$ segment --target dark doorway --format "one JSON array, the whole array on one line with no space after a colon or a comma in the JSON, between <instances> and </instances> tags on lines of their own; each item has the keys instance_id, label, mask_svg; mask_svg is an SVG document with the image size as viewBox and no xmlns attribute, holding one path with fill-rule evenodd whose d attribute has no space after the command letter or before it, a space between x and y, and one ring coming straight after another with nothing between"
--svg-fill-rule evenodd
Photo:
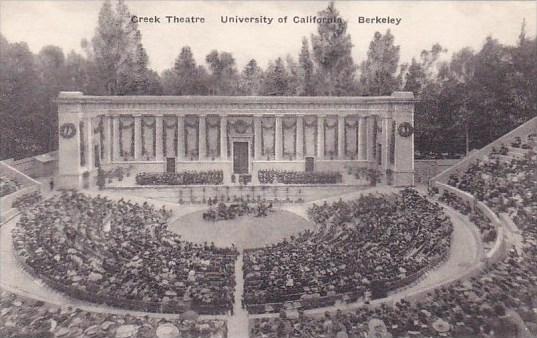
<instances>
[{"instance_id":1,"label":"dark doorway","mask_svg":"<svg viewBox=\"0 0 537 338\"><path fill-rule=\"evenodd\" d=\"M382 146L383 145L379 144L377 146L377 161L378 165L382 165Z\"/></svg>"},{"instance_id":2,"label":"dark doorway","mask_svg":"<svg viewBox=\"0 0 537 338\"><path fill-rule=\"evenodd\" d=\"M248 142L233 142L233 170L235 174L247 174L249 169Z\"/></svg>"},{"instance_id":3,"label":"dark doorway","mask_svg":"<svg viewBox=\"0 0 537 338\"><path fill-rule=\"evenodd\" d=\"M90 183L90 173L87 171L85 171L82 175L82 183L83 189L89 189Z\"/></svg>"},{"instance_id":4,"label":"dark doorway","mask_svg":"<svg viewBox=\"0 0 537 338\"><path fill-rule=\"evenodd\" d=\"M169 173L175 173L176 171L176 162L175 158L171 157L168 157L166 160L166 172Z\"/></svg>"},{"instance_id":5,"label":"dark doorway","mask_svg":"<svg viewBox=\"0 0 537 338\"><path fill-rule=\"evenodd\" d=\"M94 148L94 166L95 168L99 168L100 166L100 150L99 145L95 145Z\"/></svg>"},{"instance_id":6,"label":"dark doorway","mask_svg":"<svg viewBox=\"0 0 537 338\"><path fill-rule=\"evenodd\" d=\"M305 171L308 172L313 172L314 170L314 158L312 157L306 157L305 160Z\"/></svg>"}]
</instances>

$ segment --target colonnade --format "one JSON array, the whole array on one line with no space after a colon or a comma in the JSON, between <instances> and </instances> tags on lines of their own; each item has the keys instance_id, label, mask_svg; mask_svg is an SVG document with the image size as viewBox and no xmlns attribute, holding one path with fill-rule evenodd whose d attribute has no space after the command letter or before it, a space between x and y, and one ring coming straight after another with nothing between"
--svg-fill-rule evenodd
<instances>
[{"instance_id":1,"label":"colonnade","mask_svg":"<svg viewBox=\"0 0 537 338\"><path fill-rule=\"evenodd\" d=\"M154 161L164 161L163 119L175 117L177 122L176 126L177 138L176 153L166 157L174 157L179 161L188 160L186 154L185 127L185 115L152 115L134 114L132 115L103 115L103 130L105 143L100 146L104 148L104 156L101 160L107 162L119 162L124 160L120 155L120 118L127 116L133 118L134 148L134 161L143 161L142 140L142 120L144 116L155 118L155 132L154 136L155 148L155 154ZM377 116L336 115L337 119L337 153L334 159L349 160L345 151L346 135L346 129L345 125L348 118L357 119L357 155L352 159L364 161L375 160L371 148L375 131L374 122ZM245 117L253 119L253 135L248 136L253 138L253 160L264 160L262 145L262 117L274 117L274 140L273 161L284 161L282 119L289 116L281 114L277 115L259 114ZM316 116L316 136L315 154L309 154L320 160L325 159L325 130L326 120L329 115L321 114ZM219 153L218 160L228 161L228 147L230 140L228 133L228 116L219 114ZM291 116L296 119L295 140L295 160L303 160L305 156L304 149L305 135L304 114ZM198 161L207 160L207 115L197 115L198 143ZM90 148L83 152L86 157L86 163L93 163L92 141L93 121L91 117L83 119L86 131L82 134L88 138L82 142ZM391 121L387 121L384 125L388 126Z\"/></svg>"},{"instance_id":2,"label":"colonnade","mask_svg":"<svg viewBox=\"0 0 537 338\"><path fill-rule=\"evenodd\" d=\"M360 167L377 166L381 171L392 172L395 185L412 185L414 169L413 152L414 98L411 92L394 92L391 96L368 97L211 97L151 96L87 96L80 92L61 92L56 101L58 105L59 149L59 186L69 188L86 186L97 174L96 167L102 164L105 171L127 163L137 172L144 171L151 172L197 170L223 170L227 178L235 172L235 165L244 168L248 160L248 172L252 174L264 169L291 170L341 171L350 166Z\"/></svg>"}]
</instances>

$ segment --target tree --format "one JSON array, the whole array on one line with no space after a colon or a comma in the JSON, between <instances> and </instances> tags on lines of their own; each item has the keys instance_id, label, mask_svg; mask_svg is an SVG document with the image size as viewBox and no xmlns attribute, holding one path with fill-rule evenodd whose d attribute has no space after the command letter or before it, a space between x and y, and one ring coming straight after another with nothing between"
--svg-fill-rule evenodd
<instances>
[{"instance_id":1,"label":"tree","mask_svg":"<svg viewBox=\"0 0 537 338\"><path fill-rule=\"evenodd\" d=\"M264 79L262 87L262 94L270 96L284 96L288 91L288 80L289 82L288 74L283 61L280 57L274 62L270 62L268 67L265 73Z\"/></svg>"},{"instance_id":2,"label":"tree","mask_svg":"<svg viewBox=\"0 0 537 338\"><path fill-rule=\"evenodd\" d=\"M513 117L513 122L517 125L522 123L537 115L537 63L534 61L537 60L537 47L536 38L531 39L526 36L526 24L524 19L521 26L521 31L519 35L517 45L511 48L511 52L513 65L513 71L510 75L511 88L509 93L510 99L517 108Z\"/></svg>"},{"instance_id":3,"label":"tree","mask_svg":"<svg viewBox=\"0 0 537 338\"><path fill-rule=\"evenodd\" d=\"M211 81L211 93L218 95L235 95L238 91L238 74L235 65L235 61L231 53L225 52L220 53L214 49L211 53L206 56L206 61L209 65Z\"/></svg>"},{"instance_id":4,"label":"tree","mask_svg":"<svg viewBox=\"0 0 537 338\"><path fill-rule=\"evenodd\" d=\"M361 70L361 79L360 77L361 90L364 95L388 95L399 88L400 83L395 75L398 68L400 47L394 45L394 37L388 29L385 35L375 31L374 37L370 44L367 54L367 59L362 63Z\"/></svg>"},{"instance_id":5,"label":"tree","mask_svg":"<svg viewBox=\"0 0 537 338\"><path fill-rule=\"evenodd\" d=\"M319 12L318 17L322 18L318 26L318 34L311 36L314 60L319 73L317 78L323 81L319 82L318 94L332 96L355 95L355 90L354 77L356 70L351 54L352 48L351 36L346 33L347 27L347 23L340 16L332 1L327 8Z\"/></svg>"},{"instance_id":6,"label":"tree","mask_svg":"<svg viewBox=\"0 0 537 338\"><path fill-rule=\"evenodd\" d=\"M408 67L408 71L405 76L405 84L403 88L404 91L408 91L413 92L416 97L420 95L421 91L425 84L426 75L420 63L415 60L417 59L413 57L410 66Z\"/></svg>"},{"instance_id":7,"label":"tree","mask_svg":"<svg viewBox=\"0 0 537 338\"><path fill-rule=\"evenodd\" d=\"M251 59L244 68L241 74L239 81L239 92L243 95L259 95L261 91L261 86L263 79L263 72L261 68L257 64L256 59Z\"/></svg>"},{"instance_id":8,"label":"tree","mask_svg":"<svg viewBox=\"0 0 537 338\"><path fill-rule=\"evenodd\" d=\"M40 134L39 139L43 141L43 145L46 145L46 151L51 151L56 148L57 138L57 104L53 101L58 95L60 91L64 89L64 85L67 81L66 76L65 57L62 49L56 46L49 45L42 48L37 57L37 66L40 79L38 82L40 86L37 97L39 101L39 105L34 108L40 112L35 111L36 122L45 127L35 131Z\"/></svg>"},{"instance_id":9,"label":"tree","mask_svg":"<svg viewBox=\"0 0 537 338\"><path fill-rule=\"evenodd\" d=\"M131 14L123 0L118 0L115 12L109 0L105 0L99 12L98 25L92 43L93 53L91 53L96 69L95 77L99 83L98 90L101 94L116 95L146 94L148 90L148 58L141 42L141 35L137 23L130 20Z\"/></svg>"},{"instance_id":10,"label":"tree","mask_svg":"<svg viewBox=\"0 0 537 338\"><path fill-rule=\"evenodd\" d=\"M299 95L300 82L299 73L299 66L293 58L289 55L287 55L286 60L286 67L288 75L287 79L287 90L285 95L290 96L295 96Z\"/></svg>"},{"instance_id":11,"label":"tree","mask_svg":"<svg viewBox=\"0 0 537 338\"><path fill-rule=\"evenodd\" d=\"M86 93L90 93L89 86L90 88L89 62L81 55L71 51L67 56L65 62L65 82L62 90L73 91L80 91Z\"/></svg>"},{"instance_id":12,"label":"tree","mask_svg":"<svg viewBox=\"0 0 537 338\"><path fill-rule=\"evenodd\" d=\"M168 69L163 71L160 77L160 81L164 95L176 95L176 83L177 79L176 72L175 74L173 67L172 69Z\"/></svg>"},{"instance_id":13,"label":"tree","mask_svg":"<svg viewBox=\"0 0 537 338\"><path fill-rule=\"evenodd\" d=\"M93 50L92 54L97 71L93 78L98 79L99 85L99 94L106 94L111 95L116 92L116 77L118 65L117 63L121 56L120 39L119 29L116 25L114 14L110 0L106 0L100 9L96 31L91 43Z\"/></svg>"},{"instance_id":14,"label":"tree","mask_svg":"<svg viewBox=\"0 0 537 338\"><path fill-rule=\"evenodd\" d=\"M308 40L304 37L302 41L302 45L301 50L299 56L299 61L298 76L299 82L298 95L303 96L312 96L315 94L314 71L314 65L311 59L308 43Z\"/></svg>"},{"instance_id":15,"label":"tree","mask_svg":"<svg viewBox=\"0 0 537 338\"><path fill-rule=\"evenodd\" d=\"M189 46L184 46L175 61L173 69L164 71L162 75L162 80L164 93L170 95L208 95L208 87L207 72L203 66L197 66L197 65L191 50Z\"/></svg>"},{"instance_id":16,"label":"tree","mask_svg":"<svg viewBox=\"0 0 537 338\"><path fill-rule=\"evenodd\" d=\"M480 148L506 132L514 128L515 124L513 119L516 109L510 93L512 84L510 80L513 69L510 50L491 37L488 37L481 50L476 54L474 66L472 86L472 93L473 109L479 128L474 128L472 135L476 146Z\"/></svg>"},{"instance_id":17,"label":"tree","mask_svg":"<svg viewBox=\"0 0 537 338\"><path fill-rule=\"evenodd\" d=\"M21 158L36 152L44 151L41 141L47 144L46 140L38 140L34 131L38 131L38 126L32 123L31 115L38 106L37 96L39 89L40 80L34 58L26 43L10 43L0 34L0 49L2 53L0 60L0 122L0 159L11 157Z\"/></svg>"}]
</instances>

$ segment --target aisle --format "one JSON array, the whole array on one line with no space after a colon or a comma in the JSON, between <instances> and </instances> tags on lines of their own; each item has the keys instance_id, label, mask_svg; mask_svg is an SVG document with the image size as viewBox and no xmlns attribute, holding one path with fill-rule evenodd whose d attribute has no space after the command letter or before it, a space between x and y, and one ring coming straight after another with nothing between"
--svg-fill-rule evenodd
<instances>
[{"instance_id":1,"label":"aisle","mask_svg":"<svg viewBox=\"0 0 537 338\"><path fill-rule=\"evenodd\" d=\"M238 257L235 264L235 280L236 282L234 300L234 315L230 317L228 321L228 338L249 338L248 314L246 310L242 308L241 303L242 297L244 290L243 267L243 254L241 253Z\"/></svg>"}]
</instances>

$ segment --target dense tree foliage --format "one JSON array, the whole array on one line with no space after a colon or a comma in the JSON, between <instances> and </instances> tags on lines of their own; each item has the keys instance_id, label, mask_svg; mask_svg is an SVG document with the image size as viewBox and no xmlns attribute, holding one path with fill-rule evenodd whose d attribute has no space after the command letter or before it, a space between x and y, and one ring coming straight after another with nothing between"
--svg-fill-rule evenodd
<instances>
[{"instance_id":1,"label":"dense tree foliage","mask_svg":"<svg viewBox=\"0 0 537 338\"><path fill-rule=\"evenodd\" d=\"M389 95L400 87L400 80L396 75L398 68L400 47L394 45L394 37L389 30L383 35L376 31L373 39L370 43L366 61L363 62L361 67L360 90L363 95Z\"/></svg>"},{"instance_id":2,"label":"dense tree foliage","mask_svg":"<svg viewBox=\"0 0 537 338\"><path fill-rule=\"evenodd\" d=\"M239 92L243 95L251 96L252 95L260 95L261 91L261 86L263 79L263 71L258 65L256 59L251 59L244 68L240 76L239 83Z\"/></svg>"},{"instance_id":3,"label":"dense tree foliage","mask_svg":"<svg viewBox=\"0 0 537 338\"><path fill-rule=\"evenodd\" d=\"M311 96L315 94L314 71L314 65L311 59L308 43L308 40L304 37L302 41L302 47L299 56L299 72L298 76L299 80L299 86L297 90L297 94L301 96Z\"/></svg>"},{"instance_id":4,"label":"dense tree foliage","mask_svg":"<svg viewBox=\"0 0 537 338\"><path fill-rule=\"evenodd\" d=\"M404 90L412 90L420 101L416 104L416 149L423 153L464 153L473 149L480 148L524 122L537 115L537 54L536 40L527 38L523 27L517 46L504 46L491 36L487 38L482 48L477 53L468 47L454 53L450 61L438 62L438 56L443 50L438 46L422 53L427 58L418 63L414 60L408 69ZM432 72L433 67L437 72Z\"/></svg>"},{"instance_id":5,"label":"dense tree foliage","mask_svg":"<svg viewBox=\"0 0 537 338\"><path fill-rule=\"evenodd\" d=\"M286 95L289 89L289 75L286 69L285 64L282 58L277 58L274 62L270 62L264 76L262 87L262 95L271 96L281 96Z\"/></svg>"},{"instance_id":6,"label":"dense tree foliage","mask_svg":"<svg viewBox=\"0 0 537 338\"><path fill-rule=\"evenodd\" d=\"M400 46L395 44L395 36L389 31L375 33L367 51L363 51L364 59L358 68L351 55L353 45L345 22L332 2L317 15L327 20L317 25L317 33L296 43L299 47L297 55L276 56L263 70L255 59L250 60L239 73L232 53L214 50L203 58L204 64L198 64L190 46L181 47L173 65L159 74L149 68L149 58L142 44L142 37L137 25L129 20L130 13L123 0L106 0L101 7L94 36L90 41L81 40L83 55L71 51L66 55L58 46L46 46L34 55L25 42L9 42L0 34L0 122L0 158L23 157L57 149L57 109L54 100L61 90L81 91L93 95L250 95L326 96L388 95L397 90L412 91L417 99L415 121L415 143L420 156L435 156L440 153L460 153L483 146L537 114L537 49L535 37L527 36L524 22L516 45L505 46L489 36L478 51L466 48L453 52L449 60L446 49L437 43L413 58L409 64L400 64Z\"/></svg>"},{"instance_id":7,"label":"dense tree foliage","mask_svg":"<svg viewBox=\"0 0 537 338\"><path fill-rule=\"evenodd\" d=\"M351 56L352 46L351 37L347 32L347 22L341 18L332 1L326 9L318 13L319 17L326 20L318 24L318 34L311 36L314 60L316 65L318 74L317 78L319 82L317 88L317 95L339 96L356 95L355 88L355 77L356 67Z\"/></svg>"},{"instance_id":8,"label":"dense tree foliage","mask_svg":"<svg viewBox=\"0 0 537 338\"><path fill-rule=\"evenodd\" d=\"M210 93L216 95L236 95L238 91L238 82L239 76L236 68L235 61L231 53L225 52L219 52L214 50L209 54L207 55L206 60L209 66L211 72L210 79L211 88Z\"/></svg>"}]
</instances>

